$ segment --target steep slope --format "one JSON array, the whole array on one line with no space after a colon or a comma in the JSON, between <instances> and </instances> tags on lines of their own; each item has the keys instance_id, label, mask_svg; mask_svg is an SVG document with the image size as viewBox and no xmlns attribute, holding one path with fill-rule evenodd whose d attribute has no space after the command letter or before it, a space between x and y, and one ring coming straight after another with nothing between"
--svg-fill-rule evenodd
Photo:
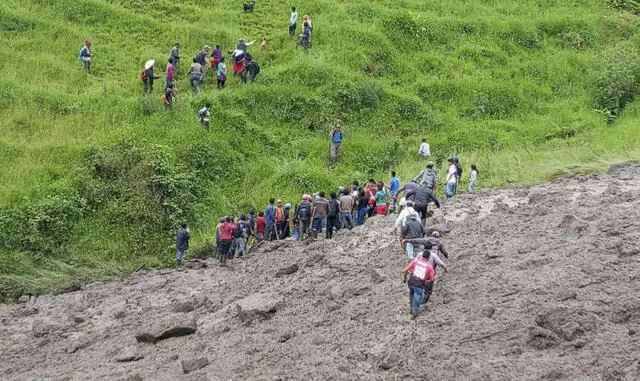
<instances>
[{"instance_id":1,"label":"steep slope","mask_svg":"<svg viewBox=\"0 0 640 381\"><path fill-rule=\"evenodd\" d=\"M89 284L74 292L36 297L22 305L1 305L0 370L10 380L44 379L182 380L289 379L482 379L501 380L580 379L637 380L640 376L638 331L640 327L640 229L640 164L614 167L609 174L566 178L533 187L490 190L449 200L436 212L430 227L440 230L452 255L449 261L451 271L437 284L434 297L416 321L409 320L406 287L399 279L405 260L389 230L393 217L375 218L351 232L342 232L332 241L268 243L228 269L218 267L213 261L193 262L183 270L145 270L125 278ZM136 342L136 334L186 333L195 326L195 334L163 339L154 344Z\"/></svg>"}]
</instances>

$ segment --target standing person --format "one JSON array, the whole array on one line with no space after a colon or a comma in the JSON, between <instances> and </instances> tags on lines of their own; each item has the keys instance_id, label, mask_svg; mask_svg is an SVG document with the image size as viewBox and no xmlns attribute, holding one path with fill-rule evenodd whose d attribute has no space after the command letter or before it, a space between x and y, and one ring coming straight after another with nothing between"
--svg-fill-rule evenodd
<instances>
[{"instance_id":1,"label":"standing person","mask_svg":"<svg viewBox=\"0 0 640 381\"><path fill-rule=\"evenodd\" d=\"M219 63L222 57L222 52L220 46L221 45L216 45L211 55L211 58L210 63L211 67L217 69Z\"/></svg>"},{"instance_id":2,"label":"standing person","mask_svg":"<svg viewBox=\"0 0 640 381\"><path fill-rule=\"evenodd\" d=\"M432 289L433 284L435 280L435 270L428 260L423 257L411 262L405 269L403 275L403 282L408 284L409 290L409 295L411 310L411 319L413 320L417 317L425 295L425 289L429 288L429 294Z\"/></svg>"},{"instance_id":3,"label":"standing person","mask_svg":"<svg viewBox=\"0 0 640 381\"><path fill-rule=\"evenodd\" d=\"M209 45L205 45L201 51L194 57L195 61L196 62L200 64L203 68L206 68L207 64L207 56L209 55L209 51L210 49Z\"/></svg>"},{"instance_id":4,"label":"standing person","mask_svg":"<svg viewBox=\"0 0 640 381\"><path fill-rule=\"evenodd\" d=\"M229 252L233 242L233 234L234 226L233 221L231 217L226 217L225 222L221 225L220 232L220 237L221 239L219 255L220 263L223 267L226 265L229 254Z\"/></svg>"},{"instance_id":5,"label":"standing person","mask_svg":"<svg viewBox=\"0 0 640 381\"><path fill-rule=\"evenodd\" d=\"M278 239L283 239L284 227L284 212L283 203L281 200L277 200L277 201L275 209L275 218L276 234Z\"/></svg>"},{"instance_id":6,"label":"standing person","mask_svg":"<svg viewBox=\"0 0 640 381\"><path fill-rule=\"evenodd\" d=\"M91 41L89 40L85 40L85 44L84 45L79 52L78 56L79 60L83 61L83 66L86 73L89 74L91 73L91 66L93 54L91 52Z\"/></svg>"},{"instance_id":7,"label":"standing person","mask_svg":"<svg viewBox=\"0 0 640 381\"><path fill-rule=\"evenodd\" d=\"M238 221L234 236L235 240L235 254L237 257L241 257L245 254L247 240L250 236L251 232L248 222L246 220L246 216L242 215Z\"/></svg>"},{"instance_id":8,"label":"standing person","mask_svg":"<svg viewBox=\"0 0 640 381\"><path fill-rule=\"evenodd\" d=\"M311 47L311 43L310 39L311 31L307 22L303 22L303 30L301 34L299 36L300 39L298 44L304 48L302 49L306 52Z\"/></svg>"},{"instance_id":9,"label":"standing person","mask_svg":"<svg viewBox=\"0 0 640 381\"><path fill-rule=\"evenodd\" d=\"M226 219L224 218L220 218L218 225L216 227L216 240L215 245L216 243L216 248L214 253L216 257L216 258L220 259L220 255L221 235L220 237L221 227L224 222L225 224Z\"/></svg>"},{"instance_id":10,"label":"standing person","mask_svg":"<svg viewBox=\"0 0 640 381\"><path fill-rule=\"evenodd\" d=\"M244 38L240 38L236 47L236 50L242 51L243 53L247 53L248 47L255 43L255 40L246 43Z\"/></svg>"},{"instance_id":11,"label":"standing person","mask_svg":"<svg viewBox=\"0 0 640 381\"><path fill-rule=\"evenodd\" d=\"M337 199L337 196L335 192L330 192L330 199L328 204L328 208L326 228L326 237L324 238L331 239L332 237L334 228L339 229L340 208L340 204Z\"/></svg>"},{"instance_id":12,"label":"standing person","mask_svg":"<svg viewBox=\"0 0 640 381\"><path fill-rule=\"evenodd\" d=\"M275 211L275 205L274 207L275 199L270 197L269 202L266 208L265 218L266 226L266 239L270 241L274 238L276 234L275 223L276 216Z\"/></svg>"},{"instance_id":13,"label":"standing person","mask_svg":"<svg viewBox=\"0 0 640 381\"><path fill-rule=\"evenodd\" d=\"M380 182L377 185L377 191L375 194L376 213L378 216L382 216L386 215L388 206L387 203L387 198L389 197L389 193L385 189L384 183Z\"/></svg>"},{"instance_id":14,"label":"standing person","mask_svg":"<svg viewBox=\"0 0 640 381\"><path fill-rule=\"evenodd\" d=\"M456 170L456 189L454 193L457 193L457 190L460 183L463 171L463 170L459 162L459 158L458 156L454 156L453 158Z\"/></svg>"},{"instance_id":15,"label":"standing person","mask_svg":"<svg viewBox=\"0 0 640 381\"><path fill-rule=\"evenodd\" d=\"M258 74L260 73L260 68L259 64L255 62L249 54L247 54L245 67L241 73L241 77L244 83L247 84L247 73L250 81L253 82Z\"/></svg>"},{"instance_id":16,"label":"standing person","mask_svg":"<svg viewBox=\"0 0 640 381\"><path fill-rule=\"evenodd\" d=\"M173 84L170 85L170 86L166 88L164 93L162 96L163 103L166 110L171 109L173 104L173 101L176 95L176 92L173 86Z\"/></svg>"},{"instance_id":17,"label":"standing person","mask_svg":"<svg viewBox=\"0 0 640 381\"><path fill-rule=\"evenodd\" d=\"M313 25L309 15L307 14L306 13L303 17L303 25L305 21L307 23L310 30L311 32L313 29Z\"/></svg>"},{"instance_id":18,"label":"standing person","mask_svg":"<svg viewBox=\"0 0 640 381\"><path fill-rule=\"evenodd\" d=\"M200 122L203 127L208 129L209 128L210 120L210 114L211 102L207 102L204 107L200 109L198 113Z\"/></svg>"},{"instance_id":19,"label":"standing person","mask_svg":"<svg viewBox=\"0 0 640 381\"><path fill-rule=\"evenodd\" d=\"M296 32L297 26L298 13L297 12L295 6L291 6L291 12L289 22L289 32L290 36L294 36Z\"/></svg>"},{"instance_id":20,"label":"standing person","mask_svg":"<svg viewBox=\"0 0 640 381\"><path fill-rule=\"evenodd\" d=\"M144 86L144 91L149 93L153 91L153 86L154 80L161 78L154 75L153 69L156 61L152 59L146 62L144 66L144 70L141 74L141 78Z\"/></svg>"},{"instance_id":21,"label":"standing person","mask_svg":"<svg viewBox=\"0 0 640 381\"><path fill-rule=\"evenodd\" d=\"M396 212L396 203L395 199L400 189L400 179L396 176L396 172L392 170L391 174L392 178L389 183L389 193L391 197L391 201L390 210L391 214Z\"/></svg>"},{"instance_id":22,"label":"standing person","mask_svg":"<svg viewBox=\"0 0 640 381\"><path fill-rule=\"evenodd\" d=\"M357 225L358 215L359 182L355 179L351 185L351 191L350 195L351 195L354 201L354 205L352 215L352 221L353 225Z\"/></svg>"},{"instance_id":23,"label":"standing person","mask_svg":"<svg viewBox=\"0 0 640 381\"><path fill-rule=\"evenodd\" d=\"M198 93L201 89L202 79L204 74L204 70L201 64L194 58L192 63L187 73L190 78L190 86L194 93Z\"/></svg>"},{"instance_id":24,"label":"standing person","mask_svg":"<svg viewBox=\"0 0 640 381\"><path fill-rule=\"evenodd\" d=\"M190 232L188 227L186 223L182 223L177 233L176 237L176 241L177 257L176 256L177 265L181 265L184 254L186 250L188 250L189 246Z\"/></svg>"},{"instance_id":25,"label":"standing person","mask_svg":"<svg viewBox=\"0 0 640 381\"><path fill-rule=\"evenodd\" d=\"M450 198L454 195L456 191L457 181L457 169L454 162L454 158L448 158L448 167L446 181L446 188L445 193L446 197Z\"/></svg>"},{"instance_id":26,"label":"standing person","mask_svg":"<svg viewBox=\"0 0 640 381\"><path fill-rule=\"evenodd\" d=\"M300 240L304 240L309 232L311 217L312 208L311 199L311 195L303 195L301 204L297 208L295 217L299 222L300 236Z\"/></svg>"},{"instance_id":27,"label":"standing person","mask_svg":"<svg viewBox=\"0 0 640 381\"><path fill-rule=\"evenodd\" d=\"M477 184L478 170L476 164L472 164L471 167L471 172L469 182L468 191L471 193L475 193Z\"/></svg>"},{"instance_id":28,"label":"standing person","mask_svg":"<svg viewBox=\"0 0 640 381\"><path fill-rule=\"evenodd\" d=\"M418 218L417 214L411 214L407 220L405 225L403 229L403 240L405 240L405 247L407 256L409 260L414 260L415 258L414 246L408 240L419 238L423 238L425 233L424 227Z\"/></svg>"},{"instance_id":29,"label":"standing person","mask_svg":"<svg viewBox=\"0 0 640 381\"><path fill-rule=\"evenodd\" d=\"M438 178L437 171L433 169L434 164L431 160L426 166L414 179L420 185L426 184L427 188L431 189L434 193L437 192Z\"/></svg>"},{"instance_id":30,"label":"standing person","mask_svg":"<svg viewBox=\"0 0 640 381\"><path fill-rule=\"evenodd\" d=\"M217 88L219 89L224 88L226 82L227 76L227 69L224 56L223 56L218 64L217 73Z\"/></svg>"},{"instance_id":31,"label":"standing person","mask_svg":"<svg viewBox=\"0 0 640 381\"><path fill-rule=\"evenodd\" d=\"M174 66L177 68L179 65L181 57L180 53L180 49L181 45L180 42L176 42L172 48L171 50L169 59L173 61Z\"/></svg>"},{"instance_id":32,"label":"standing person","mask_svg":"<svg viewBox=\"0 0 640 381\"><path fill-rule=\"evenodd\" d=\"M341 126L338 124L336 124L335 128L331 130L330 134L331 148L330 152L331 156L332 163L335 164L339 161L339 154L340 153L343 139L343 134L341 130Z\"/></svg>"},{"instance_id":33,"label":"standing person","mask_svg":"<svg viewBox=\"0 0 640 381\"><path fill-rule=\"evenodd\" d=\"M366 193L364 189L359 190L358 203L358 212L357 225L363 225L369 209L369 197Z\"/></svg>"},{"instance_id":34,"label":"standing person","mask_svg":"<svg viewBox=\"0 0 640 381\"><path fill-rule=\"evenodd\" d=\"M414 190L407 192L407 199L415 195L413 202L414 202L414 208L420 215L422 222L423 226L427 227L426 222L429 201L435 203L438 208L440 208L440 204L432 191L424 185L422 185Z\"/></svg>"},{"instance_id":35,"label":"standing person","mask_svg":"<svg viewBox=\"0 0 640 381\"><path fill-rule=\"evenodd\" d=\"M290 235L290 217L291 205L290 203L286 203L284 207L284 219L282 239L288 238Z\"/></svg>"},{"instance_id":36,"label":"standing person","mask_svg":"<svg viewBox=\"0 0 640 381\"><path fill-rule=\"evenodd\" d=\"M244 52L240 50L235 50L232 54L232 69L233 75L234 77L240 74L244 71L246 64L246 58L247 54Z\"/></svg>"},{"instance_id":37,"label":"standing person","mask_svg":"<svg viewBox=\"0 0 640 381\"><path fill-rule=\"evenodd\" d=\"M329 205L328 201L324 198L326 194L322 191L320 191L317 198L313 201L312 206L312 215L311 213L312 226L311 230L313 238L317 238L318 233L322 231L322 227L326 221L329 210Z\"/></svg>"},{"instance_id":38,"label":"standing person","mask_svg":"<svg viewBox=\"0 0 640 381\"><path fill-rule=\"evenodd\" d=\"M423 157L424 158L428 158L430 155L430 148L428 143L427 142L426 138L423 138L418 152L419 156Z\"/></svg>"},{"instance_id":39,"label":"standing person","mask_svg":"<svg viewBox=\"0 0 640 381\"><path fill-rule=\"evenodd\" d=\"M340 198L340 215L341 223L342 227L350 230L354 227L354 222L352 219L352 215L355 205L355 201L347 189L344 189Z\"/></svg>"},{"instance_id":40,"label":"standing person","mask_svg":"<svg viewBox=\"0 0 640 381\"><path fill-rule=\"evenodd\" d=\"M166 85L165 89L170 87L175 88L174 84L175 72L175 68L176 70L174 63L173 58L169 58L168 63L166 66L165 74L166 76Z\"/></svg>"},{"instance_id":41,"label":"standing person","mask_svg":"<svg viewBox=\"0 0 640 381\"><path fill-rule=\"evenodd\" d=\"M256 230L255 228L256 233L255 234L256 242L261 242L265 239L266 225L267 227L266 222L264 214L264 212L259 212L256 222Z\"/></svg>"}]
</instances>

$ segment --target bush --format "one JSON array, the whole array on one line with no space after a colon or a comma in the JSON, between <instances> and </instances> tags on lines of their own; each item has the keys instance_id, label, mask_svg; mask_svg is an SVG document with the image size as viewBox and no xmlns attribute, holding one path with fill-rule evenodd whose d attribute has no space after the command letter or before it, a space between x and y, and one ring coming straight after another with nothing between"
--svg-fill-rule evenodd
<instances>
[{"instance_id":1,"label":"bush","mask_svg":"<svg viewBox=\"0 0 640 381\"><path fill-rule=\"evenodd\" d=\"M614 122L628 103L634 100L640 88L640 56L636 47L624 44L604 53L602 59L602 69L596 81L594 101L594 106L604 114L610 123Z\"/></svg>"}]
</instances>

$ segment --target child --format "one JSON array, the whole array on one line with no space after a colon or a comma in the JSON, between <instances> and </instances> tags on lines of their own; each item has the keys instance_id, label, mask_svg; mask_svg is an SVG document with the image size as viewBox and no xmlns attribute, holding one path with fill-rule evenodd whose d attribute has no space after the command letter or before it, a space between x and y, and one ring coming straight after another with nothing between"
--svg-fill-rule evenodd
<instances>
[{"instance_id":1,"label":"child","mask_svg":"<svg viewBox=\"0 0 640 381\"><path fill-rule=\"evenodd\" d=\"M476 189L477 183L478 170L476 164L472 164L471 167L471 172L469 182L468 190L470 193L474 193Z\"/></svg>"},{"instance_id":2,"label":"child","mask_svg":"<svg viewBox=\"0 0 640 381\"><path fill-rule=\"evenodd\" d=\"M171 83L166 89L162 97L163 102L166 110L172 108L173 100L175 98L176 94L173 83Z\"/></svg>"},{"instance_id":3,"label":"child","mask_svg":"<svg viewBox=\"0 0 640 381\"><path fill-rule=\"evenodd\" d=\"M426 158L430 156L430 148L427 142L426 138L423 138L418 153L421 157Z\"/></svg>"}]
</instances>

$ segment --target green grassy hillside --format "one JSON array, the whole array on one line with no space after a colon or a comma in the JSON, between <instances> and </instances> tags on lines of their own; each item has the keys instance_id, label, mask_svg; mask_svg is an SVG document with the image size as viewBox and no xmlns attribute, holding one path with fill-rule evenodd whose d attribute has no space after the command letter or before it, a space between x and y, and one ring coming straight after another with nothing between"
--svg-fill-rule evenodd
<instances>
[{"instance_id":1,"label":"green grassy hillside","mask_svg":"<svg viewBox=\"0 0 640 381\"><path fill-rule=\"evenodd\" d=\"M428 137L437 164L444 169L446 156L458 154L467 170L472 161L479 165L481 187L540 182L566 173L602 170L610 163L640 158L640 106L632 102L640 84L640 21L631 2L609 0L345 1L297 1L300 14L310 13L314 22L313 49L307 54L295 48L295 41L286 33L290 2L258 0L254 13L242 13L241 1L97 0L4 0L0 5L0 69L0 245L0 299L28 292L43 292L79 280L120 274L142 266L169 265L173 260L172 238L177 222L188 220L194 233L192 254L211 244L217 216L265 205L269 196L295 202L303 191L331 188L355 179L388 177L386 172L395 168L406 180L424 165L415 156L421 137ZM268 49L249 48L263 70L257 83L245 86L231 76L227 88L218 91L209 82L198 96L192 96L182 67L178 87L181 91L173 111L164 111L160 98L164 80L158 81L154 94L144 96L138 76L146 59L157 59L156 73L161 73L173 42L182 41L183 66L206 44L232 49L239 37L268 41ZM328 169L328 130L339 120L346 136L341 164ZM93 40L93 75L85 76L76 55L85 39ZM209 99L214 106L211 130L201 129L196 112Z\"/></svg>"}]
</instances>

